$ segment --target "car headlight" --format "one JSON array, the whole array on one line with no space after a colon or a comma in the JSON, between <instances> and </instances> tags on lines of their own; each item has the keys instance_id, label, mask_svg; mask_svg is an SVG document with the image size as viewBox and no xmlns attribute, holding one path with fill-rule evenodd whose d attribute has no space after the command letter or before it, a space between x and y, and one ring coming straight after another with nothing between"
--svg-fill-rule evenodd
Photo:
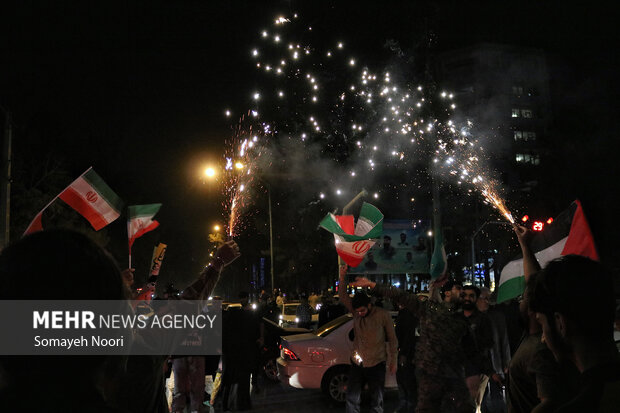
<instances>
[{"instance_id":1,"label":"car headlight","mask_svg":"<svg viewBox=\"0 0 620 413\"><path fill-rule=\"evenodd\" d=\"M279 319L282 320L283 320L283 315L279 315Z\"/></svg>"},{"instance_id":2,"label":"car headlight","mask_svg":"<svg viewBox=\"0 0 620 413\"><path fill-rule=\"evenodd\" d=\"M299 323L299 319L297 318L295 318L295 322L298 323Z\"/></svg>"}]
</instances>

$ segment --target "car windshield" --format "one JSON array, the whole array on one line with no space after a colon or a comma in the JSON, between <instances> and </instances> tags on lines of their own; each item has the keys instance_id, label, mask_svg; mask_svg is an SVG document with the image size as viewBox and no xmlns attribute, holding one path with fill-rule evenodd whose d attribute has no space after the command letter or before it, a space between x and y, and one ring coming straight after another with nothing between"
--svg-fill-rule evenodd
<instances>
[{"instance_id":1,"label":"car windshield","mask_svg":"<svg viewBox=\"0 0 620 413\"><path fill-rule=\"evenodd\" d=\"M296 310L298 306L298 304L295 304L291 305L285 305L284 308L284 315L296 315Z\"/></svg>"},{"instance_id":2,"label":"car windshield","mask_svg":"<svg viewBox=\"0 0 620 413\"><path fill-rule=\"evenodd\" d=\"M325 337L338 328L343 324L352 319L352 314L346 314L335 319L325 324L318 329L315 334L320 337Z\"/></svg>"}]
</instances>

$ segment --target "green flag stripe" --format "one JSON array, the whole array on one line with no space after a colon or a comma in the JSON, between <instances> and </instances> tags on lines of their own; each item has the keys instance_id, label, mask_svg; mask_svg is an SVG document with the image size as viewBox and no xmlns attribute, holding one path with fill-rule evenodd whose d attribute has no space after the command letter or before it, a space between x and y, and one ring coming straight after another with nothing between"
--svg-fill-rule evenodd
<instances>
[{"instance_id":1,"label":"green flag stripe","mask_svg":"<svg viewBox=\"0 0 620 413\"><path fill-rule=\"evenodd\" d=\"M123 202L118 196L103 180L91 167L82 177L83 179L97 191L97 192L116 212L120 214L122 207Z\"/></svg>"},{"instance_id":2,"label":"green flag stripe","mask_svg":"<svg viewBox=\"0 0 620 413\"><path fill-rule=\"evenodd\" d=\"M497 302L500 303L517 297L522 294L525 289L525 276L519 276L508 280L501 284L498 289L498 293Z\"/></svg>"},{"instance_id":3,"label":"green flag stripe","mask_svg":"<svg viewBox=\"0 0 620 413\"><path fill-rule=\"evenodd\" d=\"M157 203L157 204L135 205L128 207L128 213L129 219L131 219L148 216L151 217L155 215L159 210L162 205L161 203Z\"/></svg>"}]
</instances>

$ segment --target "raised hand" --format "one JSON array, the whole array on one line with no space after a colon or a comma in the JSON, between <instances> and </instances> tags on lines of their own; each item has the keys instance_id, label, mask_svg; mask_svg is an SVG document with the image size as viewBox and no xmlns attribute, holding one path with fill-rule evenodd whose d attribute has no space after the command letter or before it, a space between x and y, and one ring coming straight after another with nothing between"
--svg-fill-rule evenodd
<instances>
[{"instance_id":1,"label":"raised hand","mask_svg":"<svg viewBox=\"0 0 620 413\"><path fill-rule=\"evenodd\" d=\"M364 277L356 277L356 280L350 284L354 287L358 287L365 288L367 287L374 288L376 284L375 282L371 281Z\"/></svg>"},{"instance_id":2,"label":"raised hand","mask_svg":"<svg viewBox=\"0 0 620 413\"><path fill-rule=\"evenodd\" d=\"M235 260L241 255L239 249L238 245L232 239L222 244L218 249L215 255L214 264L221 264L221 266L227 266Z\"/></svg>"},{"instance_id":3,"label":"raised hand","mask_svg":"<svg viewBox=\"0 0 620 413\"><path fill-rule=\"evenodd\" d=\"M519 243L523 246L528 246L533 236L533 232L531 230L524 226L518 224L514 224L513 227L514 231L517 236Z\"/></svg>"},{"instance_id":4,"label":"raised hand","mask_svg":"<svg viewBox=\"0 0 620 413\"><path fill-rule=\"evenodd\" d=\"M127 287L131 287L133 285L134 281L134 275L135 269L133 268L126 268L128 269L124 269L121 273L123 282Z\"/></svg>"}]
</instances>

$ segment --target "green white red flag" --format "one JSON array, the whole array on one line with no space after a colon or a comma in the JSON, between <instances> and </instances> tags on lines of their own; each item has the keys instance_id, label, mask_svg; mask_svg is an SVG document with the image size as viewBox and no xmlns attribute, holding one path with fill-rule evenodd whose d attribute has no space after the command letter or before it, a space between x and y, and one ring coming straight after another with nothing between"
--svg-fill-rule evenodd
<instances>
[{"instance_id":1,"label":"green white red flag","mask_svg":"<svg viewBox=\"0 0 620 413\"><path fill-rule=\"evenodd\" d=\"M559 214L552 223L545 226L543 231L536 233L532 239L531 246L540 265L544 268L548 262L561 256L573 254L584 256L598 261L599 257L595 245L593 236L579 200L575 200L568 209ZM523 260L521 255L514 260L509 262L501 271L497 302L500 303L517 297L523 293L525 288L525 279L523 273Z\"/></svg>"},{"instance_id":2,"label":"green white red flag","mask_svg":"<svg viewBox=\"0 0 620 413\"><path fill-rule=\"evenodd\" d=\"M99 230L119 217L122 206L122 201L109 187L95 171L90 167L64 190L50 201L35 217L24 232L23 236L35 232L43 230L42 219L42 214L56 199L60 198L66 203L86 218L95 230Z\"/></svg>"},{"instance_id":3,"label":"green white red flag","mask_svg":"<svg viewBox=\"0 0 620 413\"><path fill-rule=\"evenodd\" d=\"M339 216L329 213L319 224L322 228L334 234L337 253L346 264L352 267L357 267L361 262L368 251L374 244L376 239L380 237L383 231L383 215L377 208L365 202L362 206L359 217L356 224L352 215Z\"/></svg>"},{"instance_id":4,"label":"green white red flag","mask_svg":"<svg viewBox=\"0 0 620 413\"><path fill-rule=\"evenodd\" d=\"M104 227L118 218L122 207L122 201L91 167L66 188L58 197L61 199L87 219L93 228L97 231Z\"/></svg>"},{"instance_id":5,"label":"green white red flag","mask_svg":"<svg viewBox=\"0 0 620 413\"><path fill-rule=\"evenodd\" d=\"M162 203L157 203L155 204L138 205L128 206L128 220L127 225L129 244L129 252L131 253L132 246L135 240L148 232L153 230L159 226L158 221L152 220L161 207Z\"/></svg>"}]
</instances>

